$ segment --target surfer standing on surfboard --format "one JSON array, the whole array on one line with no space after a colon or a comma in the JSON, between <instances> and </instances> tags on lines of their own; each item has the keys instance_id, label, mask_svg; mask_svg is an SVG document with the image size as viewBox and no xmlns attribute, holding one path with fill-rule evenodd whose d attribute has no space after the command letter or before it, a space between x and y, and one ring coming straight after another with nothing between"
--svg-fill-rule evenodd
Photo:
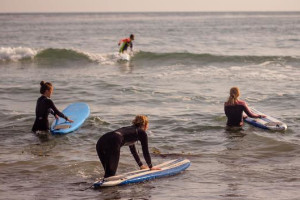
<instances>
[{"instance_id":1,"label":"surfer standing on surfboard","mask_svg":"<svg viewBox=\"0 0 300 200\"><path fill-rule=\"evenodd\" d=\"M32 129L33 132L42 131L49 131L49 122L48 117L49 113L53 114L57 120L60 116L61 117L70 122L74 122L71 120L57 109L53 102L50 98L53 92L53 87L51 83L47 82L41 81L40 85L41 85L40 89L41 97L38 98L36 106L36 118L33 126Z\"/></svg>"},{"instance_id":2,"label":"surfer standing on surfboard","mask_svg":"<svg viewBox=\"0 0 300 200\"><path fill-rule=\"evenodd\" d=\"M262 118L266 116L262 115L259 115L252 113L248 107L246 102L238 99L240 95L240 91L238 87L232 87L230 90L230 95L227 101L227 102L224 103L224 110L227 117L227 126L230 127L241 127L243 124L243 118L245 118L248 116L243 116L243 112L245 112L249 117L254 118Z\"/></svg>"},{"instance_id":3,"label":"surfer standing on surfboard","mask_svg":"<svg viewBox=\"0 0 300 200\"><path fill-rule=\"evenodd\" d=\"M128 45L130 48L132 52L133 45L132 41L134 40L134 36L132 33L129 38L125 38L120 40L118 44L120 46L119 53L124 53L122 52L127 51Z\"/></svg>"},{"instance_id":4,"label":"surfer standing on surfboard","mask_svg":"<svg viewBox=\"0 0 300 200\"><path fill-rule=\"evenodd\" d=\"M143 155L148 166L151 170L160 170L160 168L152 166L150 154L148 148L148 139L146 131L148 128L148 118L143 115L137 115L132 122L132 126L123 127L114 131L107 133L100 137L97 143L96 148L98 156L100 160L105 171L104 179L111 176L114 176L117 170L120 154L120 148L123 146L129 146L131 152L137 163L141 169L147 169L147 166L143 165L136 150L135 142L140 141L143 151Z\"/></svg>"}]
</instances>

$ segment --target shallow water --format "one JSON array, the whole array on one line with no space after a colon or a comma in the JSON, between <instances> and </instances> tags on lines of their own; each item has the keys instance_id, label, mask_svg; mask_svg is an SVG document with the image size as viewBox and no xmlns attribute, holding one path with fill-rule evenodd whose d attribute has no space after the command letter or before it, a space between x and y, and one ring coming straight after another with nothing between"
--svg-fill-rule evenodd
<instances>
[{"instance_id":1,"label":"shallow water","mask_svg":"<svg viewBox=\"0 0 300 200\"><path fill-rule=\"evenodd\" d=\"M0 172L0 195L4 199L187 199L288 199L299 199L300 141L299 125L300 73L300 34L299 12L287 13L154 13L66 14L0 14L0 79ZM95 147L98 138L106 132L128 125L136 114L147 114L150 120L149 144L154 165L180 156L191 159L191 166L179 175L139 184L98 190L86 189L98 178L103 177L103 170L96 154ZM39 94L39 83L42 79L54 83L53 101L61 111L68 103L83 101L90 105L91 115L80 129L68 135L39 138L30 132L34 119L35 104ZM232 85L241 88L242 97L249 105L286 123L289 128L284 132L272 132L245 125L242 131L225 131L226 118L222 109ZM118 40L132 32L136 34L135 53L130 62L119 62L116 56ZM122 147L118 173L138 169L128 148Z\"/></svg>"}]
</instances>

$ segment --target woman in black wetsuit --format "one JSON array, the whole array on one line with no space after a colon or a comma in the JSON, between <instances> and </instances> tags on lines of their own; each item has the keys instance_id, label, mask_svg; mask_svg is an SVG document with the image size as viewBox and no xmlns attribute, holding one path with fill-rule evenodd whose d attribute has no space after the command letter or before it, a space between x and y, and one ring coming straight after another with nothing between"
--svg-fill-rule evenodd
<instances>
[{"instance_id":1,"label":"woman in black wetsuit","mask_svg":"<svg viewBox=\"0 0 300 200\"><path fill-rule=\"evenodd\" d=\"M105 178L115 175L118 165L120 154L120 148L123 146L129 146L131 152L137 163L141 169L148 169L141 161L135 147L135 142L140 141L143 151L143 155L148 166L152 170L160 170L160 168L152 166L150 154L148 148L148 142L147 133L145 132L148 128L148 118L142 115L138 115L132 122L133 126L123 127L111 132L109 132L100 137L97 143L96 147L97 153L105 171L104 179Z\"/></svg>"},{"instance_id":2,"label":"woman in black wetsuit","mask_svg":"<svg viewBox=\"0 0 300 200\"><path fill-rule=\"evenodd\" d=\"M53 114L57 120L60 116L70 122L74 122L71 120L57 109L54 104L52 100L50 98L53 92L53 87L51 83L47 82L41 81L40 86L41 84L40 92L42 95L38 98L36 106L36 118L33 126L32 129L33 132L42 131L49 131L49 124L48 117L49 113Z\"/></svg>"},{"instance_id":3,"label":"woman in black wetsuit","mask_svg":"<svg viewBox=\"0 0 300 200\"><path fill-rule=\"evenodd\" d=\"M238 98L240 94L239 88L236 87L232 87L230 90L230 95L227 102L224 103L224 110L227 117L227 126L230 127L241 127L243 124L243 118L247 117L248 116L243 116L243 112L245 112L249 117L254 118L259 118L266 117L263 115L258 115L251 112L247 105L245 101L239 100Z\"/></svg>"}]
</instances>

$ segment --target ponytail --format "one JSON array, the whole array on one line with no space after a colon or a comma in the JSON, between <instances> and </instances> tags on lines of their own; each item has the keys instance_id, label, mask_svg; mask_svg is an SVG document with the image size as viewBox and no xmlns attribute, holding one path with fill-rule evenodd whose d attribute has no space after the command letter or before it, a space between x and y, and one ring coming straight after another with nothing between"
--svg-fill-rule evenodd
<instances>
[{"instance_id":1,"label":"ponytail","mask_svg":"<svg viewBox=\"0 0 300 200\"><path fill-rule=\"evenodd\" d=\"M238 87L232 87L230 90L230 95L227 102L228 105L235 105L237 100L238 100L239 94L240 96L240 92Z\"/></svg>"}]
</instances>

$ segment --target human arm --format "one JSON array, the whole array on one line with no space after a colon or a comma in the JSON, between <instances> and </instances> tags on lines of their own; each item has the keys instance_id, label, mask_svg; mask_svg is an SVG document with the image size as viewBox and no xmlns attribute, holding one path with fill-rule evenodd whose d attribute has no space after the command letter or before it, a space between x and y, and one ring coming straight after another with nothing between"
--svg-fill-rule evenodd
<instances>
[{"instance_id":1,"label":"human arm","mask_svg":"<svg viewBox=\"0 0 300 200\"><path fill-rule=\"evenodd\" d=\"M121 39L120 41L119 39L118 46L122 45L120 44L123 43L123 39Z\"/></svg>"},{"instance_id":2,"label":"human arm","mask_svg":"<svg viewBox=\"0 0 300 200\"><path fill-rule=\"evenodd\" d=\"M244 111L249 117L254 118L263 118L267 116L263 115L256 114L252 112L251 111L248 106L246 102L242 102L244 107ZM248 116L245 117L244 115L243 118L245 118Z\"/></svg>"},{"instance_id":3,"label":"human arm","mask_svg":"<svg viewBox=\"0 0 300 200\"><path fill-rule=\"evenodd\" d=\"M148 138L146 132L142 130L139 130L138 136L139 134L139 140L140 140L143 152L143 155L146 161L148 166L150 169L151 170L160 170L160 168L158 167L153 167L151 161L151 159L148 147Z\"/></svg>"},{"instance_id":4,"label":"human arm","mask_svg":"<svg viewBox=\"0 0 300 200\"><path fill-rule=\"evenodd\" d=\"M129 44L131 51L133 51L133 44L131 40Z\"/></svg>"},{"instance_id":5,"label":"human arm","mask_svg":"<svg viewBox=\"0 0 300 200\"><path fill-rule=\"evenodd\" d=\"M142 166L144 166L141 161L137 152L136 149L135 145L133 144L134 145L130 145L129 147L132 154L135 160L141 169L142 169Z\"/></svg>"},{"instance_id":6,"label":"human arm","mask_svg":"<svg viewBox=\"0 0 300 200\"><path fill-rule=\"evenodd\" d=\"M139 139L141 143L143 154L145 160L149 168L153 168L152 167L151 159L148 147L148 138L146 132L142 130L138 130Z\"/></svg>"},{"instance_id":7,"label":"human arm","mask_svg":"<svg viewBox=\"0 0 300 200\"><path fill-rule=\"evenodd\" d=\"M54 115L57 120L58 118L58 116L65 119L65 120L69 122L73 122L73 120L71 120L61 112L57 109L55 105L51 99L48 99L49 103L50 111L50 113Z\"/></svg>"},{"instance_id":8,"label":"human arm","mask_svg":"<svg viewBox=\"0 0 300 200\"><path fill-rule=\"evenodd\" d=\"M130 39L128 38L123 38L125 39L121 39L118 43L119 47L122 43L126 42L130 42Z\"/></svg>"}]
</instances>

